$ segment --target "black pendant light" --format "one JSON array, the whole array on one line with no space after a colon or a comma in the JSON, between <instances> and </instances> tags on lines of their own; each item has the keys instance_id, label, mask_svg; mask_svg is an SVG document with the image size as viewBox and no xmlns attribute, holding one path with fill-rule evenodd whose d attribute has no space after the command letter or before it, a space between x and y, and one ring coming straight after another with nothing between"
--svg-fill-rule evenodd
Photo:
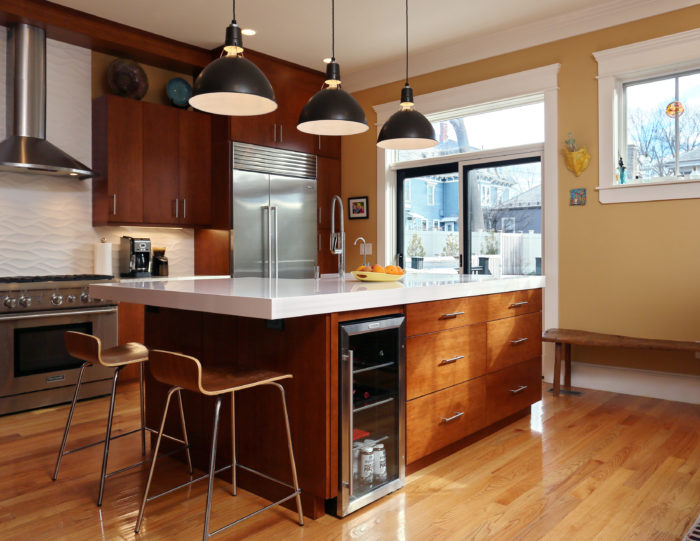
<instances>
[{"instance_id":1,"label":"black pendant light","mask_svg":"<svg viewBox=\"0 0 700 541\"><path fill-rule=\"evenodd\" d=\"M327 87L323 88L312 97L304 107L300 115L297 127L300 131L317 135L329 135L333 136L350 135L364 132L369 129L363 110L357 101L348 93L340 88L341 83L339 64L335 62L334 45L334 0L332 0L332 57L326 68L326 78L325 83Z\"/></svg>"},{"instance_id":2,"label":"black pendant light","mask_svg":"<svg viewBox=\"0 0 700 541\"><path fill-rule=\"evenodd\" d=\"M189 102L194 108L210 113L233 116L251 116L269 113L277 109L274 92L270 83L262 71L253 63L242 56L243 51L241 30L236 21L235 0L233 0L233 20L226 30L226 40L221 56L207 65L195 80L192 95Z\"/></svg>"},{"instance_id":3,"label":"black pendant light","mask_svg":"<svg viewBox=\"0 0 700 541\"><path fill-rule=\"evenodd\" d=\"M412 150L432 147L438 144L435 132L429 120L423 115L414 109L413 91L408 82L408 0L406 0L406 80L401 92L401 110L393 114L383 125L379 134L377 144L380 148L402 150Z\"/></svg>"}]
</instances>

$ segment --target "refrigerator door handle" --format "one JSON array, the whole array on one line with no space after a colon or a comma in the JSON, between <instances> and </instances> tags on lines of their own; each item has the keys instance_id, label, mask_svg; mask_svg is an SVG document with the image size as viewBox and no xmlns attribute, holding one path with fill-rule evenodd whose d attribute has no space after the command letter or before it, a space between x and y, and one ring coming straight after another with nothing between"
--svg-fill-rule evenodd
<instances>
[{"instance_id":1,"label":"refrigerator door handle","mask_svg":"<svg viewBox=\"0 0 700 541\"><path fill-rule=\"evenodd\" d=\"M278 206L270 206L270 217L274 213L274 271L275 271L274 275L275 279L279 277L279 260L278 253L279 255L278 236Z\"/></svg>"},{"instance_id":2,"label":"refrigerator door handle","mask_svg":"<svg viewBox=\"0 0 700 541\"><path fill-rule=\"evenodd\" d=\"M265 226L265 221L267 221L267 245L263 249L263 275L265 272L265 255L267 255L267 276L269 279L272 275L271 246L271 214L269 206L262 206L261 208L263 212L263 229Z\"/></svg>"}]
</instances>

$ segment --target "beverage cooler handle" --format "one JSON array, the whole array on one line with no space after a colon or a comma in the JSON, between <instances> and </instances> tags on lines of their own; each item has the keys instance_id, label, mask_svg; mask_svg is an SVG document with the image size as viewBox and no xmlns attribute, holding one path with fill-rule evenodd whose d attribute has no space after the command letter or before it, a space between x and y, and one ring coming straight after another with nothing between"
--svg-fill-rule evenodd
<instances>
[{"instance_id":1,"label":"beverage cooler handle","mask_svg":"<svg viewBox=\"0 0 700 541\"><path fill-rule=\"evenodd\" d=\"M353 438L354 428L353 409L354 405L353 400L353 386L354 354L353 350L348 350L345 379L348 398L346 406L349 418L348 429L348 447L347 451L348 455L349 471L348 480L349 496L352 496L354 492L353 451Z\"/></svg>"}]
</instances>

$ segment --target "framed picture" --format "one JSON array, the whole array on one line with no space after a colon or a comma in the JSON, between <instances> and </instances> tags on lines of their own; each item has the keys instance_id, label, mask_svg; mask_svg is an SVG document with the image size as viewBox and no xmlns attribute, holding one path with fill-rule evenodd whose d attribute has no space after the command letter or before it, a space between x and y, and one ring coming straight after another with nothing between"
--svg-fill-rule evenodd
<instances>
[{"instance_id":1,"label":"framed picture","mask_svg":"<svg viewBox=\"0 0 700 541\"><path fill-rule=\"evenodd\" d=\"M348 215L349 219L367 219L369 216L369 209L368 196L362 196L360 197L353 197L348 199Z\"/></svg>"},{"instance_id":2,"label":"framed picture","mask_svg":"<svg viewBox=\"0 0 700 541\"><path fill-rule=\"evenodd\" d=\"M586 205L586 188L580 188L578 189L574 189L570 190L570 197L569 206L581 206Z\"/></svg>"}]
</instances>

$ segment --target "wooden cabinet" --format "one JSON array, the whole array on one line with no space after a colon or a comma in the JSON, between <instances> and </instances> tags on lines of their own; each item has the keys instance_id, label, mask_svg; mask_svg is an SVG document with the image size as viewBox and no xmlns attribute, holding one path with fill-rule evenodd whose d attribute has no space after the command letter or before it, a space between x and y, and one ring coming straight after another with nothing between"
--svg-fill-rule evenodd
<instances>
[{"instance_id":1,"label":"wooden cabinet","mask_svg":"<svg viewBox=\"0 0 700 541\"><path fill-rule=\"evenodd\" d=\"M316 137L300 131L296 128L301 110L309 99L322 87L323 79L322 73L295 66L266 57L252 59L268 78L273 88L278 106L277 110L271 113L254 117L230 117L229 126L229 136L230 140L271 147L280 148L312 154L316 152ZM328 141L327 146L333 146Z\"/></svg>"},{"instance_id":2,"label":"wooden cabinet","mask_svg":"<svg viewBox=\"0 0 700 541\"><path fill-rule=\"evenodd\" d=\"M211 221L211 115L113 96L104 96L95 100L93 112L93 154L95 158L95 169L100 175L93 184L93 221L95 225L113 223L156 225L209 225Z\"/></svg>"},{"instance_id":3,"label":"wooden cabinet","mask_svg":"<svg viewBox=\"0 0 700 541\"><path fill-rule=\"evenodd\" d=\"M142 146L143 142L142 117L142 102L110 95L106 95L93 101L93 168L97 175L92 181L93 203L93 225L141 223L143 219L143 207Z\"/></svg>"},{"instance_id":4,"label":"wooden cabinet","mask_svg":"<svg viewBox=\"0 0 700 541\"><path fill-rule=\"evenodd\" d=\"M341 171L340 160L319 156L317 160L317 220L319 229L330 229L331 204L333 196L337 195L341 195Z\"/></svg>"},{"instance_id":5,"label":"wooden cabinet","mask_svg":"<svg viewBox=\"0 0 700 541\"><path fill-rule=\"evenodd\" d=\"M406 435L407 443L407 463L412 463L483 428L524 409L541 398L541 289L529 290L428 302L407 305L406 383L407 409Z\"/></svg>"},{"instance_id":6,"label":"wooden cabinet","mask_svg":"<svg viewBox=\"0 0 700 541\"><path fill-rule=\"evenodd\" d=\"M314 136L315 148L315 152L317 155L332 158L340 158L341 152L341 136Z\"/></svg>"},{"instance_id":7,"label":"wooden cabinet","mask_svg":"<svg viewBox=\"0 0 700 541\"><path fill-rule=\"evenodd\" d=\"M475 432L485 426L486 384L482 377L409 401L406 408L406 462L411 463Z\"/></svg>"},{"instance_id":8,"label":"wooden cabinet","mask_svg":"<svg viewBox=\"0 0 700 541\"><path fill-rule=\"evenodd\" d=\"M409 400L483 375L486 370L486 325L482 323L456 329L407 337L406 374L407 386L406 395Z\"/></svg>"}]
</instances>

